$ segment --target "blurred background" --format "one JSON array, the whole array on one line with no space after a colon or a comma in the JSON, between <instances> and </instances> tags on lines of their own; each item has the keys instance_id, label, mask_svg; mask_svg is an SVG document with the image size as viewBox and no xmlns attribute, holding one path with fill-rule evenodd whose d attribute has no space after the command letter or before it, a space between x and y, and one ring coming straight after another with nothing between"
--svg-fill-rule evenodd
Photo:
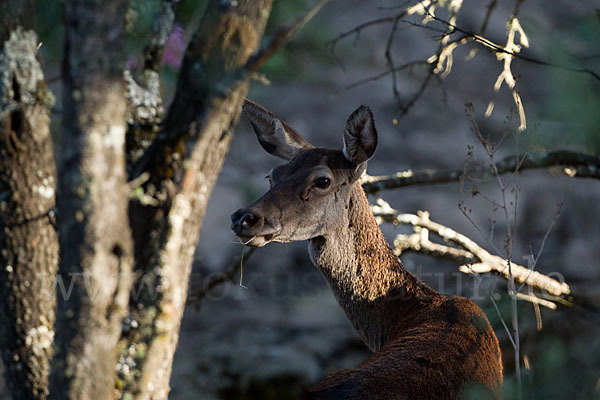
<instances>
[{"instance_id":1,"label":"blurred background","mask_svg":"<svg viewBox=\"0 0 600 400\"><path fill-rule=\"evenodd\" d=\"M370 353L345 318L322 277L309 260L306 243L272 244L260 249L243 263L243 288L238 274L200 299L197 293L241 255L242 247L229 230L229 214L249 204L269 188L264 176L279 161L263 151L246 121L241 121L207 211L194 264L190 303L184 319L171 382L171 399L288 399L336 368L355 366ZM401 104L395 96L390 74L349 89L352 84L387 71L385 54L392 23L373 25L338 42L333 53L329 41L366 21L393 16L411 4L404 1L332 1L260 71L271 83L253 82L248 97L273 111L317 146L340 148L345 118L362 103L372 108L379 133L379 147L367 170L372 176L409 170L461 168L469 157L469 145L474 158L488 162L465 114L465 102L472 103L481 132L496 142L506 130L513 132L518 124L512 94L505 86L495 93L494 84L503 67L494 54L472 43L455 49L451 73L444 79L433 79L406 113L401 108L419 91L426 72L423 68L406 69L396 76ZM528 265L524 257L538 251L561 203L560 216L546 240L536 270L562 277L572 286L574 307L561 306L555 311L543 309L538 317L530 303L518 302L524 399L600 399L600 181L570 178L557 169L524 171L518 178L517 233L513 260ZM591 76L516 59L511 63L527 117L527 129L519 135L518 148L520 152L571 150L598 156L600 152L600 82ZM553 64L600 71L600 1L577 2L529 0L519 2L519 19L531 46L522 54ZM475 277L458 272L458 264L417 254L402 255L406 267L442 293L472 296L486 312L502 344L505 370L505 398L516 398L515 366L512 346L501 320L511 321L510 301L505 280L494 276ZM487 241L459 209L459 200L463 199L472 211L471 218L489 234L494 227L493 242L502 249L507 222L488 200L462 192L459 183L409 187L383 192L379 195L401 212L429 211L432 219L466 235L491 252ZM53 134L58 138L61 115L62 8L59 1L39 2L38 25L47 80L58 99L53 117ZM177 26L166 52L162 92L167 105L176 84L178 68L185 46L203 14L205 1L182 0L178 7ZM391 51L396 66L414 60L426 60L437 48L441 33L418 26L423 17L413 16L399 22ZM140 56L158 1L134 0L130 11L127 67L135 72L142 60ZM278 27L291 24L315 3L308 0L276 0L266 35L273 34ZM515 7L515 1L492 1L494 5L485 36L500 45L506 42L507 22ZM485 17L487 2L463 1L456 25L477 32ZM494 200L500 194L496 180L476 182L478 189ZM498 151L498 159L514 154L517 143L511 132ZM397 233L409 230L383 225L382 229L391 242ZM488 300L491 292L497 293L499 313ZM483 115L491 100L496 106L488 118Z\"/></svg>"}]
</instances>

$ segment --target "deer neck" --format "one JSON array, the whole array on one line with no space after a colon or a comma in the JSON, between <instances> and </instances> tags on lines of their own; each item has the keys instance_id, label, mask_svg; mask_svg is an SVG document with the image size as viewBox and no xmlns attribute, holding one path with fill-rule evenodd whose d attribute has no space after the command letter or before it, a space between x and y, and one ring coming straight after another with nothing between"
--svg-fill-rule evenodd
<instances>
[{"instance_id":1,"label":"deer neck","mask_svg":"<svg viewBox=\"0 0 600 400\"><path fill-rule=\"evenodd\" d=\"M347 212L338 226L327 234L310 240L309 249L312 261L325 277L335 296L351 323L372 351L376 351L385 345L398 329L401 320L411 313L418 312L421 305L426 301L439 294L421 282L404 268L387 243L371 211L365 194L359 184L355 183L350 189L350 194L346 208Z\"/></svg>"}]
</instances>

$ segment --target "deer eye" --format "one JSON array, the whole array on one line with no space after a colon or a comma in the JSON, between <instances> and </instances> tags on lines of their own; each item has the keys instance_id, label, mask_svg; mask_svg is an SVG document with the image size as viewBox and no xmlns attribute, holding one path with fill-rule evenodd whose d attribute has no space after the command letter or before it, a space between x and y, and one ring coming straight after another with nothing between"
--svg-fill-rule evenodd
<instances>
[{"instance_id":1,"label":"deer eye","mask_svg":"<svg viewBox=\"0 0 600 400\"><path fill-rule=\"evenodd\" d=\"M274 185L273 184L273 180L271 176L272 175L268 175L264 177L266 178L264 179L267 179L269 183L270 186Z\"/></svg>"},{"instance_id":2,"label":"deer eye","mask_svg":"<svg viewBox=\"0 0 600 400\"><path fill-rule=\"evenodd\" d=\"M329 178L325 177L320 177L315 180L314 184L317 188L321 189L325 189L329 187L331 183L331 181Z\"/></svg>"}]
</instances>

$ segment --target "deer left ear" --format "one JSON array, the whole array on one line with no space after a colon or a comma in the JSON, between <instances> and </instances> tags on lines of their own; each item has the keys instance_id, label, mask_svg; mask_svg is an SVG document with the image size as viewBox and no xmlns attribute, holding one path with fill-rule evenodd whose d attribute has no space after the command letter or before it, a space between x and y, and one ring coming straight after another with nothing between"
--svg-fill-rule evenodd
<instances>
[{"instance_id":1,"label":"deer left ear","mask_svg":"<svg viewBox=\"0 0 600 400\"><path fill-rule=\"evenodd\" d=\"M271 154L288 161L301 151L313 147L310 143L305 140L302 136L291 127L276 117L269 111L263 107L245 98L243 109L243 113L247 117L255 132L260 143L265 150Z\"/></svg>"},{"instance_id":2,"label":"deer left ear","mask_svg":"<svg viewBox=\"0 0 600 400\"><path fill-rule=\"evenodd\" d=\"M378 140L373 115L370 109L365 106L361 106L351 114L346 123L344 134L344 144L343 155L359 169L365 170L366 166L366 162L374 155Z\"/></svg>"}]
</instances>

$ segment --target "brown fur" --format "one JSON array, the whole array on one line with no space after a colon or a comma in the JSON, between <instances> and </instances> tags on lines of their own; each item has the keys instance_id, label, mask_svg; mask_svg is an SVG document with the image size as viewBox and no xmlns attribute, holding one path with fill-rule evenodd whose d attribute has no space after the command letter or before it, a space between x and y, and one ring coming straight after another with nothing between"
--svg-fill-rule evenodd
<instances>
[{"instance_id":1,"label":"brown fur","mask_svg":"<svg viewBox=\"0 0 600 400\"><path fill-rule=\"evenodd\" d=\"M274 169L270 175L272 182L271 189L250 207L236 211L232 216L232 228L242 241L254 246L262 246L272 241L285 242L308 239L311 259L324 276L351 323L374 354L357 367L335 371L303 395L307 399L501 399L502 369L501 354L497 339L485 315L479 307L466 298L441 295L408 272L389 247L372 214L365 193L356 181L375 149L377 138L372 113L365 107L361 107L351 115L346 125L343 151L314 148L294 131L258 105L247 101L245 109L264 149L290 162ZM317 182L325 177L331 183L325 188L319 188Z\"/></svg>"},{"instance_id":2,"label":"brown fur","mask_svg":"<svg viewBox=\"0 0 600 400\"><path fill-rule=\"evenodd\" d=\"M355 184L349 207L349 238L343 237L334 243L320 242L320 253L316 258L317 265L324 274L349 319L368 345L377 352L356 368L340 370L331 374L306 393L305 399L421 399L499 398L502 379L501 354L496 337L485 315L478 306L466 298L441 295L421 282L406 270L390 249L372 215L365 195L359 185ZM348 276L338 277L332 271L339 270L332 264L337 264L342 254L351 254L342 261ZM329 250L332 245L337 250Z\"/></svg>"}]
</instances>

